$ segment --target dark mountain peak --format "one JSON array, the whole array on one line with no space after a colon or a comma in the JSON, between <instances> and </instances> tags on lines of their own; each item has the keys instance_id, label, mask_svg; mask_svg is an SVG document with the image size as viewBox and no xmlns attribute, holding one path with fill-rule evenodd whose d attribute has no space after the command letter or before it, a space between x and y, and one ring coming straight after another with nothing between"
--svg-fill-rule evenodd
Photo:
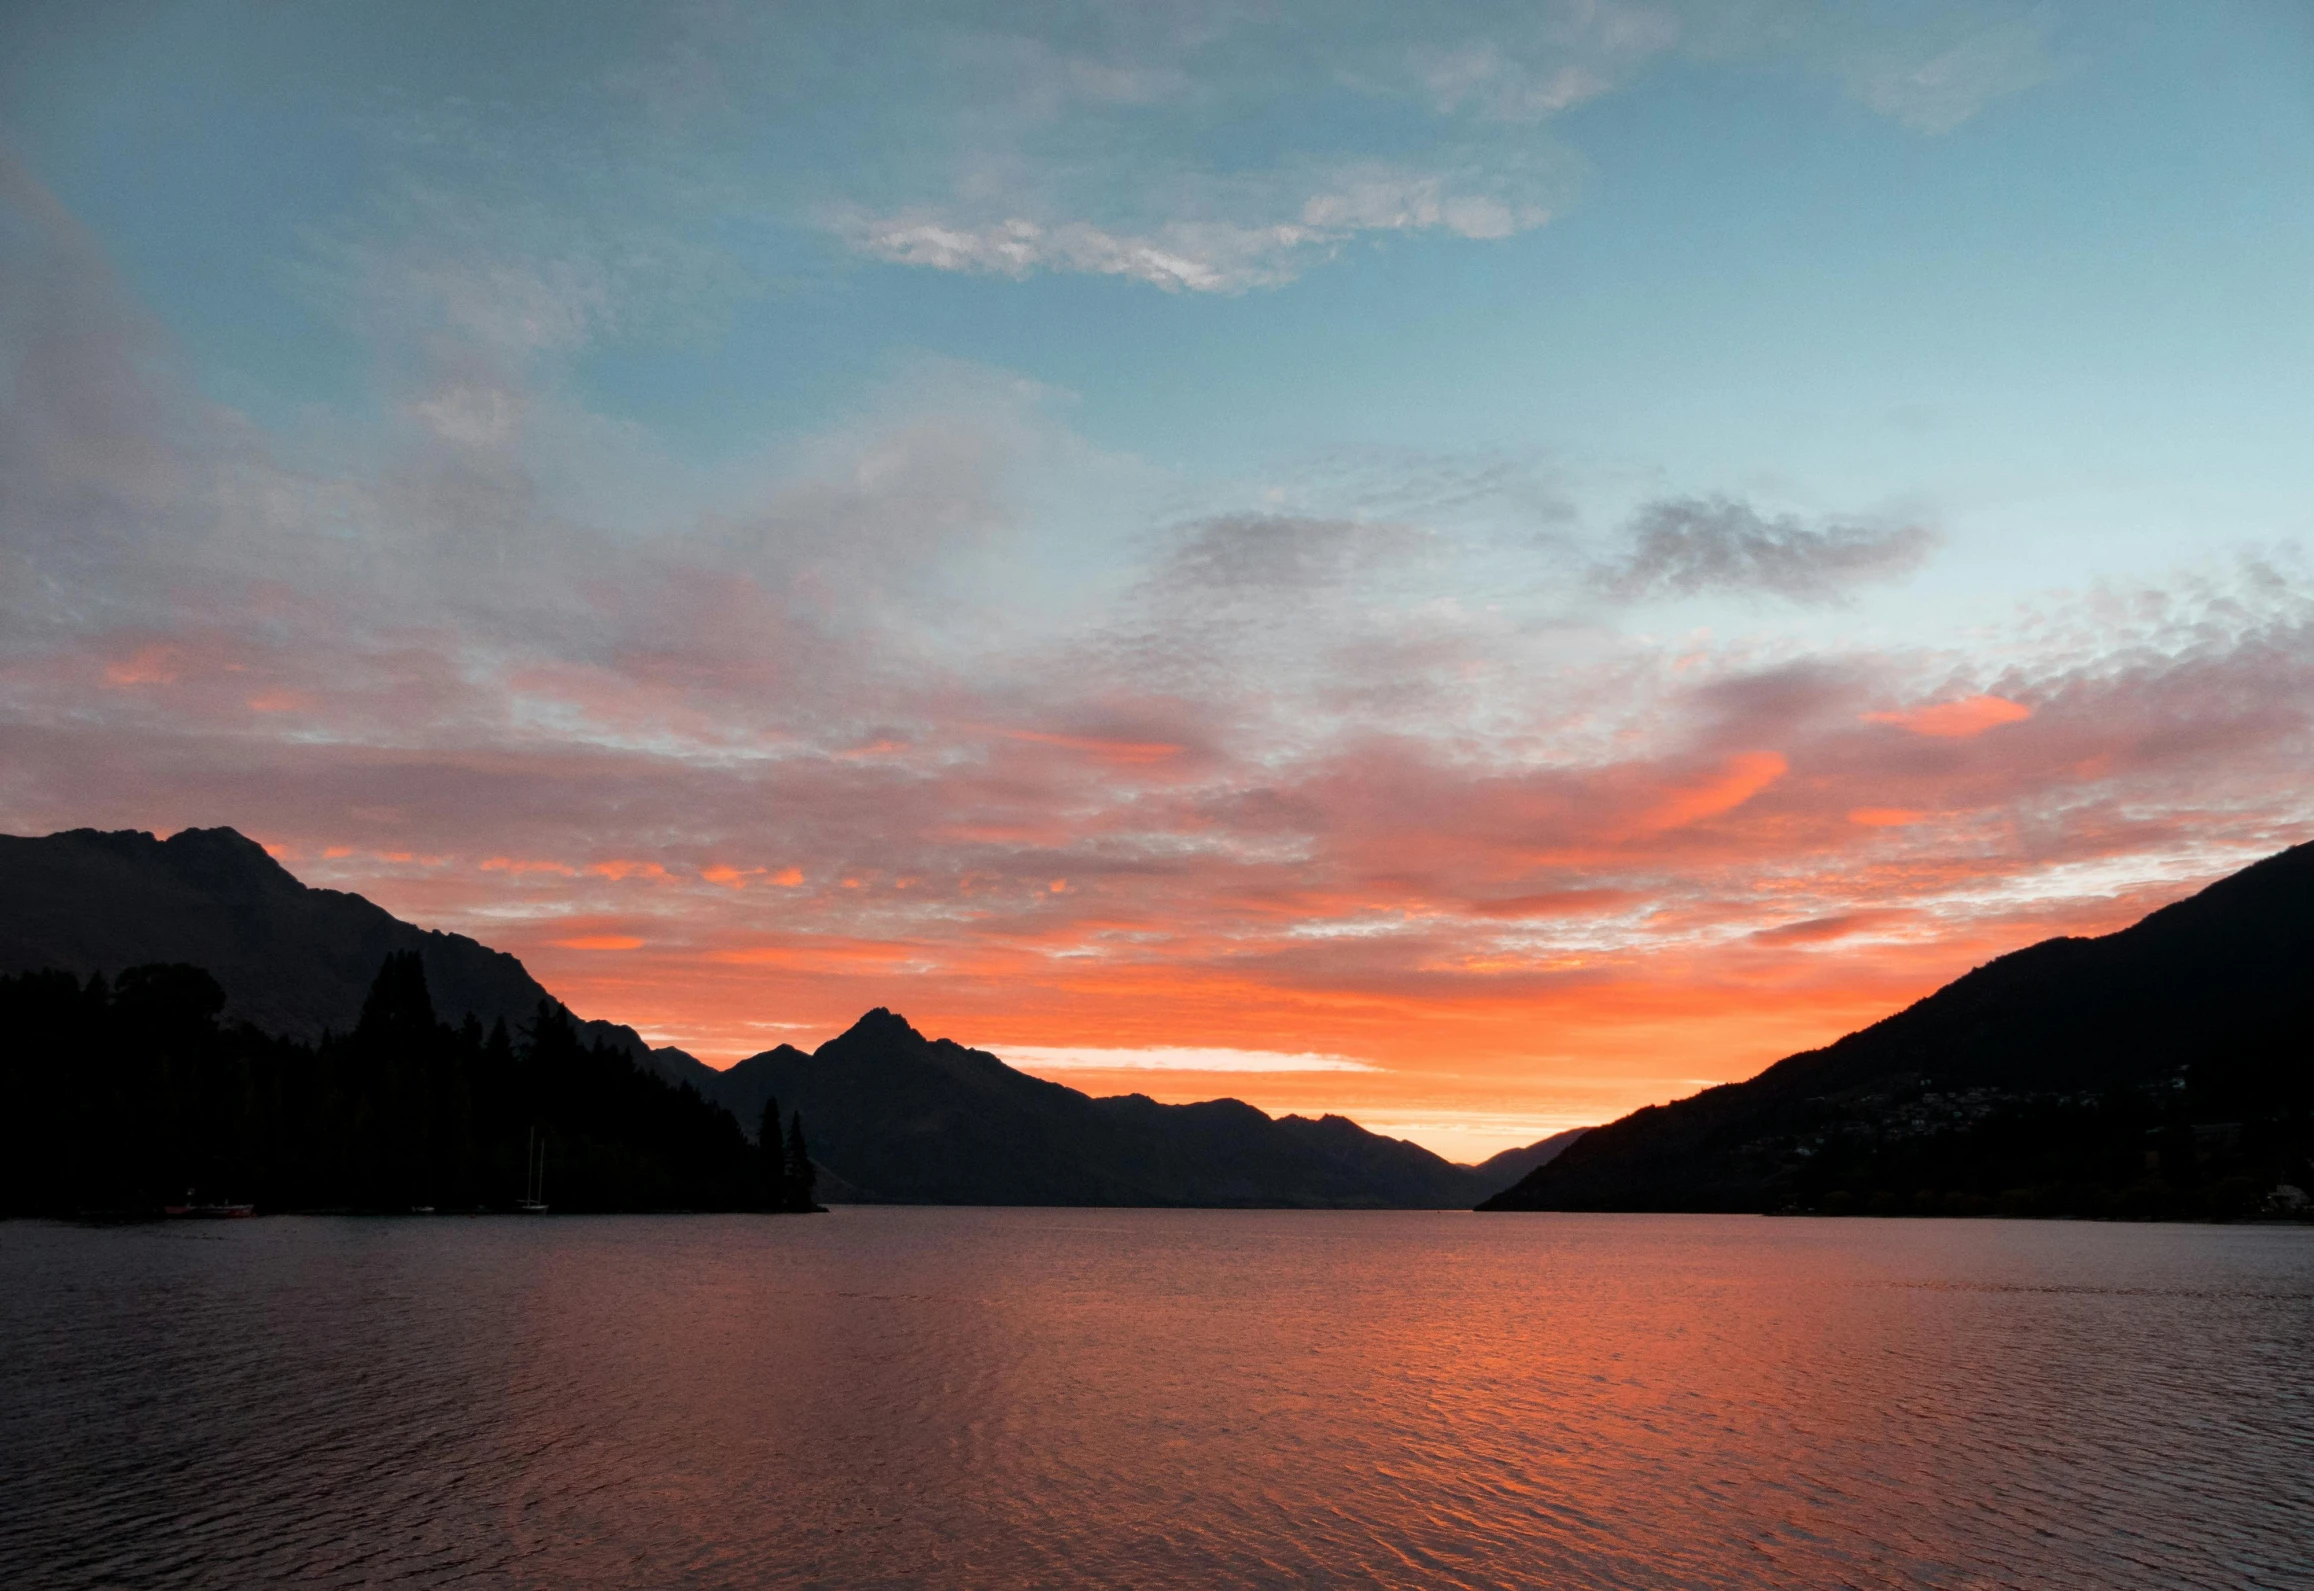
<instances>
[{"instance_id":1,"label":"dark mountain peak","mask_svg":"<svg viewBox=\"0 0 2314 1591\"><path fill-rule=\"evenodd\" d=\"M1277 1118L1317 1140L1378 1137L1348 1118L1335 1113L1326 1113L1318 1116L1291 1114Z\"/></svg>"},{"instance_id":2,"label":"dark mountain peak","mask_svg":"<svg viewBox=\"0 0 2314 1591\"><path fill-rule=\"evenodd\" d=\"M723 1099L744 1121L772 1097L805 1120L815 1161L845 1186L848 1197L874 1201L983 1204L1362 1207L1435 1208L1464 1206L1501 1186L1412 1145L1367 1134L1348 1121L1274 1120L1250 1103L1229 1099L1164 1105L1141 1093L1094 1099L1059 1082L1018 1071L997 1055L944 1039L927 1041L900 1015L880 1007L806 1057L785 1048L755 1055L724 1074Z\"/></svg>"},{"instance_id":3,"label":"dark mountain peak","mask_svg":"<svg viewBox=\"0 0 2314 1591\"><path fill-rule=\"evenodd\" d=\"M52 833L42 844L59 851L69 851L103 859L101 864L170 878L206 893L239 898L301 890L305 887L258 843L230 827L184 829L164 840L149 831L82 828Z\"/></svg>"},{"instance_id":4,"label":"dark mountain peak","mask_svg":"<svg viewBox=\"0 0 2314 1591\"><path fill-rule=\"evenodd\" d=\"M50 833L46 838L47 843L103 850L125 858L134 858L143 852L156 851L161 842L152 832L134 829L114 831L100 830L90 826Z\"/></svg>"},{"instance_id":5,"label":"dark mountain peak","mask_svg":"<svg viewBox=\"0 0 2314 1591\"><path fill-rule=\"evenodd\" d=\"M230 827L185 828L159 844L160 852L175 873L188 882L222 893L297 892L307 888L260 844Z\"/></svg>"},{"instance_id":6,"label":"dark mountain peak","mask_svg":"<svg viewBox=\"0 0 2314 1591\"><path fill-rule=\"evenodd\" d=\"M809 1053L783 1042L769 1049L747 1057L734 1064L721 1074L727 1078L748 1076L751 1071L784 1064L792 1060L810 1059Z\"/></svg>"},{"instance_id":7,"label":"dark mountain peak","mask_svg":"<svg viewBox=\"0 0 2314 1591\"><path fill-rule=\"evenodd\" d=\"M1194 1112L1215 1120L1243 1124L1257 1122L1267 1126L1273 1119L1253 1105L1230 1096L1180 1105L1158 1107L1167 1110Z\"/></svg>"},{"instance_id":8,"label":"dark mountain peak","mask_svg":"<svg viewBox=\"0 0 2314 1591\"><path fill-rule=\"evenodd\" d=\"M181 830L161 842L173 854L180 856L203 855L234 858L275 871L280 869L264 846L230 826L190 827Z\"/></svg>"},{"instance_id":9,"label":"dark mountain peak","mask_svg":"<svg viewBox=\"0 0 2314 1591\"><path fill-rule=\"evenodd\" d=\"M866 1013L844 1033L820 1047L822 1051L840 1047L845 1050L868 1046L883 1048L897 1044L924 1045L927 1041L904 1017L880 1005Z\"/></svg>"}]
</instances>

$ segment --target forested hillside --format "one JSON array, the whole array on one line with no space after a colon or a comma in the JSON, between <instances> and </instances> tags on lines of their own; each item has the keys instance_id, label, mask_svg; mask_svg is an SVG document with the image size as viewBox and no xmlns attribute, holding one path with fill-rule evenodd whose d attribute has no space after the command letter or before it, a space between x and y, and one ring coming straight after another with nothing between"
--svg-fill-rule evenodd
<instances>
[{"instance_id":1,"label":"forested hillside","mask_svg":"<svg viewBox=\"0 0 2314 1591\"><path fill-rule=\"evenodd\" d=\"M1794 1210L1833 1213L2007 1214L2199 1219L2289 1213L2314 1185L2314 844L2276 854L2111 936L2049 940L1990 962L1903 1011L1824 1048L1789 1057L1754 1078L1639 1112L1592 1131L1484 1208L1592 1210Z\"/></svg>"},{"instance_id":2,"label":"forested hillside","mask_svg":"<svg viewBox=\"0 0 2314 1591\"><path fill-rule=\"evenodd\" d=\"M84 979L53 969L0 978L0 1207L8 1213L141 1213L186 1200L252 1202L269 1209L507 1208L524 1197L535 1145L543 1160L543 1199L556 1210L725 1209L780 1207L795 1198L776 1132L769 1154L748 1144L728 1111L635 1066L625 1050L585 1037L560 1005L540 1001L527 1024L446 1024L435 1013L421 957L405 950L386 956L351 1032L310 1043L219 1020L226 996L210 973L187 965L148 965Z\"/></svg>"}]
</instances>

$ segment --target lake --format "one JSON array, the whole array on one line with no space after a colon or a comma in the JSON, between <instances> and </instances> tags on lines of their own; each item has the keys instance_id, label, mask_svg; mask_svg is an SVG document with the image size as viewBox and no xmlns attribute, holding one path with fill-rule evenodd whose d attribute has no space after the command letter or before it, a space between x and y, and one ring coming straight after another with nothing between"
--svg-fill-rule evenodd
<instances>
[{"instance_id":1,"label":"lake","mask_svg":"<svg viewBox=\"0 0 2314 1591\"><path fill-rule=\"evenodd\" d=\"M2314 1229L2035 1223L1392 1213L849 1208L821 1217L284 1218L107 1229L0 1224L0 1586L47 1587L1263 1587L2314 1586Z\"/></svg>"}]
</instances>

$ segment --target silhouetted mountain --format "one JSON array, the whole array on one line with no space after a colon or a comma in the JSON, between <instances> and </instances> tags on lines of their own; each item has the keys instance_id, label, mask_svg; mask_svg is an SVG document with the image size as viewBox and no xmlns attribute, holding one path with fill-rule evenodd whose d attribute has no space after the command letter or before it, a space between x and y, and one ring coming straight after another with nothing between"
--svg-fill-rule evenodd
<instances>
[{"instance_id":1,"label":"silhouetted mountain","mask_svg":"<svg viewBox=\"0 0 2314 1591\"><path fill-rule=\"evenodd\" d=\"M2257 1211L2279 1182L2308 1187L2314 1123L2314 844L2273 856L2107 937L2052 939L1990 962L1896 1015L1825 1048L1788 1057L1753 1079L1638 1112L1592 1132L1481 1208L1589 1210L1839 1210L2223 1217Z\"/></svg>"},{"instance_id":2,"label":"silhouetted mountain","mask_svg":"<svg viewBox=\"0 0 2314 1591\"><path fill-rule=\"evenodd\" d=\"M947 1042L931 1043L881 1009L811 1055L783 1046L719 1073L676 1048L651 1049L630 1029L599 1021L576 1026L563 1053L611 1051L729 1111L753 1140L770 1097L805 1116L822 1198L931 1202L1399 1207L1465 1207L1514 1181L1520 1156L1539 1157L1557 1138L1473 1168L1454 1165L1415 1145L1373 1134L1340 1117L1274 1119L1234 1099L1171 1107L1140 1096L1100 1099L1011 1070L995 1057ZM190 829L162 841L145 832L78 830L37 839L0 836L0 973L60 970L81 980L159 964L203 969L223 990L219 1034L244 1024L299 1047L354 1033L388 956L414 955L435 1009L453 1026L470 1014L482 1031L502 1020L520 1034L553 999L515 958L458 935L418 929L354 894L308 887L235 830ZM274 1071L296 1064L265 1050Z\"/></svg>"},{"instance_id":3,"label":"silhouetted mountain","mask_svg":"<svg viewBox=\"0 0 2314 1591\"><path fill-rule=\"evenodd\" d=\"M1440 1208L1464 1206L1500 1184L1409 1143L1372 1134L1341 1117L1273 1119L1238 1100L1167 1106L1138 1095L1098 1099L1010 1068L995 1056L944 1040L928 1041L899 1016L880 1007L810 1055L786 1045L745 1060L725 1075L724 1099L744 1121L770 1095L801 1111L811 1127L814 1158L833 1175L821 1197L919 1203Z\"/></svg>"},{"instance_id":4,"label":"silhouetted mountain","mask_svg":"<svg viewBox=\"0 0 2314 1591\"><path fill-rule=\"evenodd\" d=\"M416 952L389 953L350 1031L310 1044L218 1020L225 992L207 972L185 965L146 965L84 979L56 969L0 976L0 1214L154 1213L172 1203L256 1203L272 1208L508 1208L545 1199L558 1209L810 1209L810 1178L770 1169L725 1110L636 1066L622 1049L584 1040L562 1008L541 1001L524 1025L441 1022Z\"/></svg>"},{"instance_id":5,"label":"silhouetted mountain","mask_svg":"<svg viewBox=\"0 0 2314 1591\"><path fill-rule=\"evenodd\" d=\"M1499 1152L1474 1168L1481 1178L1493 1181L1499 1187L1508 1189L1538 1167L1550 1163L1590 1129L1580 1127L1563 1131L1532 1144Z\"/></svg>"},{"instance_id":6,"label":"silhouetted mountain","mask_svg":"<svg viewBox=\"0 0 2314 1591\"><path fill-rule=\"evenodd\" d=\"M133 965L186 964L207 970L226 991L225 1022L247 1021L268 1033L308 1041L353 1030L375 976L388 953L413 951L420 957L436 1006L453 1020L471 1012L486 1027L495 1020L526 1023L550 996L515 957L459 935L427 930L401 921L359 895L304 885L251 839L224 827L185 830L163 841L144 831L73 830L40 838L0 836L0 974L45 969L112 976ZM669 1079L707 1091L719 1074L678 1049L652 1049L631 1029L600 1021L580 1025L585 1043L606 1042Z\"/></svg>"}]
</instances>

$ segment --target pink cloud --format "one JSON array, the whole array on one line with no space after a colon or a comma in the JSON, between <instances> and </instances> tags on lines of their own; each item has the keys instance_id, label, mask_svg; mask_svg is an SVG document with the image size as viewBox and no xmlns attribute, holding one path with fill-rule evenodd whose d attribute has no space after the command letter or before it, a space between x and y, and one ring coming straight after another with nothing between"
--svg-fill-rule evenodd
<instances>
[{"instance_id":1,"label":"pink cloud","mask_svg":"<svg viewBox=\"0 0 2314 1591\"><path fill-rule=\"evenodd\" d=\"M1983 694L1898 712L1874 712L1863 715L1865 722L1893 724L1921 735L1938 738L1970 738L1998 726L2032 718L2032 708L1997 695Z\"/></svg>"},{"instance_id":2,"label":"pink cloud","mask_svg":"<svg viewBox=\"0 0 2314 1591\"><path fill-rule=\"evenodd\" d=\"M1777 945L1827 943L1896 924L1914 921L1916 914L1898 911L1868 909L1840 913L1756 930L1750 937L1759 943Z\"/></svg>"},{"instance_id":3,"label":"pink cloud","mask_svg":"<svg viewBox=\"0 0 2314 1591\"><path fill-rule=\"evenodd\" d=\"M246 706L252 711L262 713L281 713L302 711L314 706L314 699L309 693L286 687L274 687L246 698Z\"/></svg>"},{"instance_id":4,"label":"pink cloud","mask_svg":"<svg viewBox=\"0 0 2314 1591\"><path fill-rule=\"evenodd\" d=\"M1083 752L1103 762L1115 765L1140 765L1161 762L1179 755L1185 747L1177 743L1162 741L1124 740L1016 729L1000 731L1007 739Z\"/></svg>"},{"instance_id":5,"label":"pink cloud","mask_svg":"<svg viewBox=\"0 0 2314 1591\"><path fill-rule=\"evenodd\" d=\"M148 684L175 684L180 676L179 649L169 645L155 644L138 648L128 656L104 665L104 679L109 684L119 688Z\"/></svg>"},{"instance_id":6,"label":"pink cloud","mask_svg":"<svg viewBox=\"0 0 2314 1591\"><path fill-rule=\"evenodd\" d=\"M549 874L574 878L579 870L564 863L548 860L521 859L502 856L491 856L476 864L480 871L519 874Z\"/></svg>"},{"instance_id":7,"label":"pink cloud","mask_svg":"<svg viewBox=\"0 0 2314 1591\"><path fill-rule=\"evenodd\" d=\"M594 934L557 939L551 942L561 948L582 951L627 951L641 948L646 941L636 936L617 934Z\"/></svg>"},{"instance_id":8,"label":"pink cloud","mask_svg":"<svg viewBox=\"0 0 2314 1591\"><path fill-rule=\"evenodd\" d=\"M1065 623L1014 595L1038 545L1011 482L1091 451L1011 398L894 417L819 442L826 457L733 507L668 513L646 538L587 529L539 495L557 455L495 457L418 438L393 464L322 482L271 464L245 424L141 385L149 360L70 276L49 320L118 383L44 397L37 365L0 418L1 551L75 599L28 603L37 582L0 582L0 790L8 829L235 823L410 918L503 944L586 1014L634 1022L724 1060L891 1003L957 1037L1325 1052L1372 1060L1372 1076L1264 1081L1271 1102L1609 1112L1827 1038L2031 937L2104 928L2314 829L2314 605L2286 582L2164 595L2168 616L1990 628L1976 655L1754 635L1663 643L1499 601L1499 557L1458 589L1447 531L1345 518L1221 515L1160 543L1138 585L1073 592ZM1754 585L1825 542L1743 524L1729 533ZM249 711L291 681L297 710ZM221 457L247 496L215 501Z\"/></svg>"},{"instance_id":9,"label":"pink cloud","mask_svg":"<svg viewBox=\"0 0 2314 1591\"><path fill-rule=\"evenodd\" d=\"M1644 898L1631 890L1608 888L1577 888L1471 902L1466 909L1476 916L1503 918L1541 918L1582 916L1619 910Z\"/></svg>"}]
</instances>

